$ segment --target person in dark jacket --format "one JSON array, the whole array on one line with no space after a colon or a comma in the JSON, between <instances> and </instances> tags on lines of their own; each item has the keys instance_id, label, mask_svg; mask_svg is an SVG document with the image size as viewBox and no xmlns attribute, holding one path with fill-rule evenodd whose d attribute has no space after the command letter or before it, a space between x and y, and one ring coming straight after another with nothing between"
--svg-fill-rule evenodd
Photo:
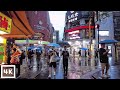
<instances>
[{"instance_id":1,"label":"person in dark jacket","mask_svg":"<svg viewBox=\"0 0 120 90\"><path fill-rule=\"evenodd\" d=\"M98 58L98 50L95 50L95 59Z\"/></svg>"},{"instance_id":2,"label":"person in dark jacket","mask_svg":"<svg viewBox=\"0 0 120 90\"><path fill-rule=\"evenodd\" d=\"M38 50L36 50L36 54L37 66L39 67L41 56L42 52Z\"/></svg>"},{"instance_id":3,"label":"person in dark jacket","mask_svg":"<svg viewBox=\"0 0 120 90\"><path fill-rule=\"evenodd\" d=\"M109 49L105 49L105 44L101 44L101 48L99 50L100 61L102 69L102 77L110 77L108 74L109 66L108 55ZM105 70L106 68L106 72ZM104 71L105 71L105 72L104 73Z\"/></svg>"},{"instance_id":4,"label":"person in dark jacket","mask_svg":"<svg viewBox=\"0 0 120 90\"><path fill-rule=\"evenodd\" d=\"M22 65L23 61L24 58L25 60L25 51L23 49L20 57L20 65Z\"/></svg>"},{"instance_id":5,"label":"person in dark jacket","mask_svg":"<svg viewBox=\"0 0 120 90\"><path fill-rule=\"evenodd\" d=\"M79 54L78 61L80 59L81 55L81 51L80 49L78 53Z\"/></svg>"},{"instance_id":6,"label":"person in dark jacket","mask_svg":"<svg viewBox=\"0 0 120 90\"><path fill-rule=\"evenodd\" d=\"M29 66L28 64L29 69L32 68L32 61L33 55L34 53L30 50L28 50L28 58Z\"/></svg>"},{"instance_id":7,"label":"person in dark jacket","mask_svg":"<svg viewBox=\"0 0 120 90\"><path fill-rule=\"evenodd\" d=\"M63 59L63 66L64 72L64 76L67 76L68 69L68 65L69 53L67 50L67 48L68 47L64 46L64 49L62 53Z\"/></svg>"}]
</instances>

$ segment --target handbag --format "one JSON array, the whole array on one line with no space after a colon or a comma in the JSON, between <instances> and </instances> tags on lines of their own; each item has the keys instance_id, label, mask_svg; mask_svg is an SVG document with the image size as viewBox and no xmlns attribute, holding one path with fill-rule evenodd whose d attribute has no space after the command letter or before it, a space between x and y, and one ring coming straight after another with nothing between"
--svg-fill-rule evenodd
<instances>
[{"instance_id":1,"label":"handbag","mask_svg":"<svg viewBox=\"0 0 120 90\"><path fill-rule=\"evenodd\" d=\"M55 56L55 60L57 63L60 59L60 57L59 56Z\"/></svg>"},{"instance_id":2,"label":"handbag","mask_svg":"<svg viewBox=\"0 0 120 90\"><path fill-rule=\"evenodd\" d=\"M19 58L15 57L13 58L11 58L10 63L13 64L19 64Z\"/></svg>"}]
</instances>

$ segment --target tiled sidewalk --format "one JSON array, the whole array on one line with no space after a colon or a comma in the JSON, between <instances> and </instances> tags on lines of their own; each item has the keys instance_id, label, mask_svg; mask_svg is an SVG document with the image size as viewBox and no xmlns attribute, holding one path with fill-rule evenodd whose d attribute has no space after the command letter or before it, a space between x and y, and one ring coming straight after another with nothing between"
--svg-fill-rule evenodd
<instances>
[{"instance_id":1,"label":"tiled sidewalk","mask_svg":"<svg viewBox=\"0 0 120 90\"><path fill-rule=\"evenodd\" d=\"M69 62L69 66L68 75L68 79L85 79L83 78L87 76L84 75L88 74L88 76L91 72L93 74L94 73L100 70L100 69L95 66L80 66L79 62L80 61L76 59L74 64L74 62Z\"/></svg>"},{"instance_id":2,"label":"tiled sidewalk","mask_svg":"<svg viewBox=\"0 0 120 90\"><path fill-rule=\"evenodd\" d=\"M35 77L39 74L44 72L44 69L46 69L46 63L43 61L46 61L42 59L40 65L38 69L37 64L35 58L32 64L33 64L33 67L30 69L28 68L27 63L25 63L22 65L21 66L21 73L19 78L17 79L35 79Z\"/></svg>"}]
</instances>

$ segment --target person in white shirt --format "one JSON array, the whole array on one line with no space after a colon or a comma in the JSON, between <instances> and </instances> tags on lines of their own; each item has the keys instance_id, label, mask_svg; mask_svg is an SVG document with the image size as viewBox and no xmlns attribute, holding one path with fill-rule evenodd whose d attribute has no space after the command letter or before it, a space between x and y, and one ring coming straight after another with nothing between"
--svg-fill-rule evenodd
<instances>
[{"instance_id":1,"label":"person in white shirt","mask_svg":"<svg viewBox=\"0 0 120 90\"><path fill-rule=\"evenodd\" d=\"M51 78L52 72L52 66L54 69L54 77L56 74L56 62L55 58L57 55L56 56L56 51L54 49L50 54L49 69L49 74L48 78Z\"/></svg>"}]
</instances>

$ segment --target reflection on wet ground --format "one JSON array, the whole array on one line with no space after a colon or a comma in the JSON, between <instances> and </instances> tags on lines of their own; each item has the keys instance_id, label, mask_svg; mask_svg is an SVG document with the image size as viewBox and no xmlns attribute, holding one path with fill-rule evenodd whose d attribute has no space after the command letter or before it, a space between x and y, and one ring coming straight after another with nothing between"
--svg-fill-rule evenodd
<instances>
[{"instance_id":1,"label":"reflection on wet ground","mask_svg":"<svg viewBox=\"0 0 120 90\"><path fill-rule=\"evenodd\" d=\"M100 70L101 66L100 68L100 63L98 59L93 58L90 60L87 58L83 57L79 59L77 58L75 58L75 62L74 63L72 56L69 61L68 74L68 76L66 77L64 77L62 62L62 57L58 65L57 66L57 71L55 79L93 79L92 76L92 75L97 79L99 79L101 72ZM49 74L48 70L48 66L45 61L45 60L42 59L40 63L39 69L37 66L37 63L35 58L34 57L32 64L33 62L33 68L29 69L29 67L28 69L26 65L25 67L23 66L28 64L25 61L22 68L21 66L22 73L21 71L21 78L25 78L30 79L32 78L37 79L48 79L48 74ZM110 58L110 63L112 66L111 65L110 70L109 72L111 76L110 80L111 79L119 79L120 77L120 67L119 65L115 66L112 65L114 65L113 62L112 58ZM54 79L54 76L51 78Z\"/></svg>"}]
</instances>

